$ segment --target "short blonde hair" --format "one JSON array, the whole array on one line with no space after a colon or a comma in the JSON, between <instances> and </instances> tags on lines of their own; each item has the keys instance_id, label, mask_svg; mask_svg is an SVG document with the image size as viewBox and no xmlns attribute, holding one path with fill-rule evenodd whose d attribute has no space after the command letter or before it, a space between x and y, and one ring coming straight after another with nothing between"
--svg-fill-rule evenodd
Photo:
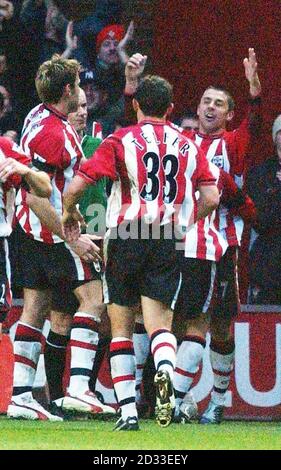
<instances>
[{"instance_id":1,"label":"short blonde hair","mask_svg":"<svg viewBox=\"0 0 281 470\"><path fill-rule=\"evenodd\" d=\"M65 59L56 54L49 60L40 65L36 75L35 84L38 95L40 99L43 103L58 103L63 95L64 89L67 84L74 88L77 75L80 70L80 66L79 62L73 59Z\"/></svg>"}]
</instances>

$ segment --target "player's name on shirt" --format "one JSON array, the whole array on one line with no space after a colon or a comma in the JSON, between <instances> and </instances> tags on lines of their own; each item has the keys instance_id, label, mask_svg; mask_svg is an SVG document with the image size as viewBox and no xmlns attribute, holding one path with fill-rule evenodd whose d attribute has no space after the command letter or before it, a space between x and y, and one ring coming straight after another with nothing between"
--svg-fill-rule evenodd
<instances>
[{"instance_id":1,"label":"player's name on shirt","mask_svg":"<svg viewBox=\"0 0 281 470\"><path fill-rule=\"evenodd\" d=\"M163 144L165 145L169 144L176 149L178 146L178 152L183 156L187 155L190 148L190 144L185 139L181 139L180 136L175 136L168 133L164 131L163 133L163 137L160 141L156 135L154 131L148 134L146 132L142 132L138 138L136 137L132 138L131 143L135 145L139 150L145 150L146 144L150 144L154 143L157 145Z\"/></svg>"}]
</instances>

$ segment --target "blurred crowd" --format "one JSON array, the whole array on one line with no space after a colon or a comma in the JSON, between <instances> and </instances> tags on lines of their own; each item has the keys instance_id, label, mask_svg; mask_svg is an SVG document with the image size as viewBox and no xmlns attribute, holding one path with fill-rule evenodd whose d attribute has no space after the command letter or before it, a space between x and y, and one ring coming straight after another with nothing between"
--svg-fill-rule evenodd
<instances>
[{"instance_id":1,"label":"blurred crowd","mask_svg":"<svg viewBox=\"0 0 281 470\"><path fill-rule=\"evenodd\" d=\"M0 129L1 135L7 135L15 141L19 140L19 134L25 117L29 109L38 103L34 85L34 77L40 63L51 58L56 52L66 58L76 58L82 65L81 82L87 96L89 112L89 129L94 121L99 121L103 128L104 137L115 130L115 126L121 123L124 113L124 66L128 58L126 50L133 37L134 31L134 26L132 21L127 30L121 25L122 13L122 2L115 0L97 0L92 14L78 21L68 21L58 9L53 0L0 0Z\"/></svg>"},{"instance_id":2,"label":"blurred crowd","mask_svg":"<svg viewBox=\"0 0 281 470\"><path fill-rule=\"evenodd\" d=\"M122 24L122 2L117 0L97 0L91 14L76 21L69 21L60 11L53 0L0 0L0 134L18 143L24 119L28 111L39 102L34 85L34 78L40 63L51 58L56 52L66 58L76 58L81 64L81 86L85 93L88 111L86 132L90 135L105 137L117 129L126 125L124 88L125 84L124 70L131 44L134 39L134 22L130 23L126 29ZM249 303L281 304L281 223L281 116L275 119L273 127L273 141L276 151L273 157L265 156L266 162L249 171L246 181L247 190L257 207L257 219L250 236L250 285L248 299ZM184 130L198 129L198 118L195 110L187 110L177 122Z\"/></svg>"}]
</instances>

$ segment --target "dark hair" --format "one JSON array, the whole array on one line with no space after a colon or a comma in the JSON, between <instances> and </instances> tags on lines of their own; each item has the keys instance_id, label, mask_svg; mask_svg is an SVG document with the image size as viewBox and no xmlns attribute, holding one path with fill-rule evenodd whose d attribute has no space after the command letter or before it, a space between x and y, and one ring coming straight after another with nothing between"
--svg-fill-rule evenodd
<instances>
[{"instance_id":1,"label":"dark hair","mask_svg":"<svg viewBox=\"0 0 281 470\"><path fill-rule=\"evenodd\" d=\"M235 107L235 102L232 96L228 90L222 86L218 85L210 85L204 90L212 89L223 92L226 95L227 99L228 107L228 111L233 111Z\"/></svg>"},{"instance_id":2,"label":"dark hair","mask_svg":"<svg viewBox=\"0 0 281 470\"><path fill-rule=\"evenodd\" d=\"M173 90L172 86L168 81L161 77L152 75L148 75L141 79L137 90L134 96L138 102L141 110L144 114L148 116L163 117L167 110L173 99Z\"/></svg>"},{"instance_id":3,"label":"dark hair","mask_svg":"<svg viewBox=\"0 0 281 470\"><path fill-rule=\"evenodd\" d=\"M197 113L189 109L186 109L183 113L179 118L178 121L181 122L185 119L191 119L198 120L198 116Z\"/></svg>"},{"instance_id":4,"label":"dark hair","mask_svg":"<svg viewBox=\"0 0 281 470\"><path fill-rule=\"evenodd\" d=\"M75 59L64 59L55 54L52 58L41 65L38 70L35 82L38 95L43 103L58 103L63 95L64 89L67 84L74 88L77 75L80 69L80 65Z\"/></svg>"}]
</instances>

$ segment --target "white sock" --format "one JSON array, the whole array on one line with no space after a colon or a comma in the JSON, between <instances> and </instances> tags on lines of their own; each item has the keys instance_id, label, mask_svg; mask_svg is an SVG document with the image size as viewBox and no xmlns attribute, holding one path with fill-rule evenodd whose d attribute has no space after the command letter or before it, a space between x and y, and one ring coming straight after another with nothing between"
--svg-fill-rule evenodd
<instances>
[{"instance_id":1,"label":"white sock","mask_svg":"<svg viewBox=\"0 0 281 470\"><path fill-rule=\"evenodd\" d=\"M84 312L78 312L74 315L70 339L71 352L70 375L70 380L68 389L68 393L73 396L81 395L89 390L89 383L97 348L99 338L98 333L100 319Z\"/></svg>"},{"instance_id":2,"label":"white sock","mask_svg":"<svg viewBox=\"0 0 281 470\"><path fill-rule=\"evenodd\" d=\"M24 393L31 393L35 378L36 370L40 355L42 335L41 330L22 322L18 322L14 343L14 354L15 358L14 369L13 398L21 395Z\"/></svg>"},{"instance_id":3,"label":"white sock","mask_svg":"<svg viewBox=\"0 0 281 470\"><path fill-rule=\"evenodd\" d=\"M121 410L122 419L126 420L129 417L137 416L135 393L135 376L136 366L133 342L131 339L122 337L116 337L112 339L110 346L110 357L111 373L117 400Z\"/></svg>"},{"instance_id":4,"label":"white sock","mask_svg":"<svg viewBox=\"0 0 281 470\"><path fill-rule=\"evenodd\" d=\"M173 383L174 370L175 368L176 358L177 342L175 337L170 331L165 329L161 329L154 332L151 337L151 349L154 360L155 367L157 371L160 370L167 371Z\"/></svg>"},{"instance_id":5,"label":"white sock","mask_svg":"<svg viewBox=\"0 0 281 470\"><path fill-rule=\"evenodd\" d=\"M177 351L177 358L175 371L174 378L174 385L176 400L176 406L180 405L185 395L190 389L195 376L198 371L200 363L201 363L206 342L201 337L188 335L184 339Z\"/></svg>"},{"instance_id":6,"label":"white sock","mask_svg":"<svg viewBox=\"0 0 281 470\"><path fill-rule=\"evenodd\" d=\"M143 324L136 323L135 327L135 331L133 335L133 341L136 360L136 400L138 404L141 400L141 385L142 383L144 366L149 355L150 351L150 342L149 337L144 328Z\"/></svg>"},{"instance_id":7,"label":"white sock","mask_svg":"<svg viewBox=\"0 0 281 470\"><path fill-rule=\"evenodd\" d=\"M233 369L234 355L234 345L232 352L228 353L218 352L219 349L215 343L211 341L210 352L210 359L214 375L214 387L211 396L213 402L219 405L224 405L225 400L225 396L230 382L231 373Z\"/></svg>"}]
</instances>

